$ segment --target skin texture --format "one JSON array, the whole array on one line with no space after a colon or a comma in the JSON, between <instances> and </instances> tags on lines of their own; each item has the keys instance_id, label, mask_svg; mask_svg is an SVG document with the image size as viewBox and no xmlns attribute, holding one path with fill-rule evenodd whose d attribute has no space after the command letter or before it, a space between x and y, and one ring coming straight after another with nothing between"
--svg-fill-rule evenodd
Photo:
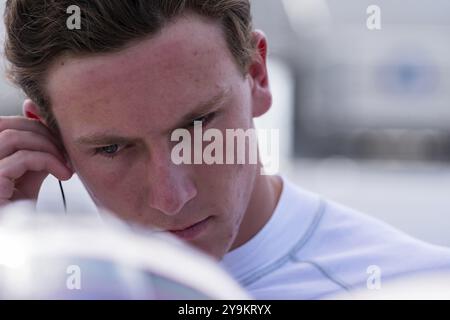
<instances>
[{"instance_id":1,"label":"skin texture","mask_svg":"<svg viewBox=\"0 0 450 320\"><path fill-rule=\"evenodd\" d=\"M171 131L181 127L194 131L190 126L195 119L203 120L204 129L216 128L224 132L230 128L254 128L253 118L263 114L272 106L266 66L267 43L264 35L257 30L253 35L259 48L246 75L242 74L228 48L222 31L218 23L193 15L186 15L175 20L154 36L134 42L119 52L105 55L78 57L67 56L58 60L49 71L46 84L55 117L59 125L64 146L72 168L79 176L97 205L110 210L125 220L166 230L183 229L210 216L206 231L190 242L194 246L219 259L228 251L245 243L261 229L273 213L281 190L281 180L277 177L259 175L261 165L174 165L169 157L176 142L170 141ZM38 108L29 99L24 106L24 113L38 116ZM95 150L109 151L113 157ZM196 113L197 106L203 106L202 110Z\"/></svg>"}]
</instances>

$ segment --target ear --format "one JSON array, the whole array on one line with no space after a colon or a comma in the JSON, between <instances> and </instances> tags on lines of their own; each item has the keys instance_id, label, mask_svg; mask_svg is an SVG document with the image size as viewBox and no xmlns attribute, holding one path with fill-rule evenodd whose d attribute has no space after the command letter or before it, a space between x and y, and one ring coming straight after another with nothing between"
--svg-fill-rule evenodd
<instances>
[{"instance_id":1,"label":"ear","mask_svg":"<svg viewBox=\"0 0 450 320\"><path fill-rule=\"evenodd\" d=\"M29 119L34 119L39 121L48 128L48 126L46 122L43 117L42 118L39 111L39 107L30 99L26 99L23 103L22 110L24 116ZM67 163L66 164L70 169L74 170L71 162L63 146L64 155L66 158Z\"/></svg>"},{"instance_id":2,"label":"ear","mask_svg":"<svg viewBox=\"0 0 450 320\"><path fill-rule=\"evenodd\" d=\"M267 65L267 55L268 49L266 37L263 32L259 30L255 30L252 34L253 40L256 46L256 51L249 67L248 77L250 77L250 81L253 101L252 112L253 117L258 117L264 114L270 109L272 102L272 96L269 85Z\"/></svg>"},{"instance_id":3,"label":"ear","mask_svg":"<svg viewBox=\"0 0 450 320\"><path fill-rule=\"evenodd\" d=\"M52 131L49 127L47 121L42 117L40 113L39 108L31 99L26 99L23 103L22 110L23 114L26 118L31 119L37 120L51 131Z\"/></svg>"},{"instance_id":4,"label":"ear","mask_svg":"<svg viewBox=\"0 0 450 320\"><path fill-rule=\"evenodd\" d=\"M35 119L40 121L43 122L43 120L41 116L40 115L38 106L30 99L26 99L23 103L22 110L24 116L30 119Z\"/></svg>"}]
</instances>

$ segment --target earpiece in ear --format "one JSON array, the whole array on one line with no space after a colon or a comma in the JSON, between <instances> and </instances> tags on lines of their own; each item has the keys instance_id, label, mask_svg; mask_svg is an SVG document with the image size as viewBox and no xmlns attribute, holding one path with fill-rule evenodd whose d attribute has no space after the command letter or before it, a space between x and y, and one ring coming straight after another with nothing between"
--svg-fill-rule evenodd
<instances>
[{"instance_id":1,"label":"earpiece in ear","mask_svg":"<svg viewBox=\"0 0 450 320\"><path fill-rule=\"evenodd\" d=\"M26 113L26 117L30 119L40 120L40 118L36 115L28 111Z\"/></svg>"}]
</instances>

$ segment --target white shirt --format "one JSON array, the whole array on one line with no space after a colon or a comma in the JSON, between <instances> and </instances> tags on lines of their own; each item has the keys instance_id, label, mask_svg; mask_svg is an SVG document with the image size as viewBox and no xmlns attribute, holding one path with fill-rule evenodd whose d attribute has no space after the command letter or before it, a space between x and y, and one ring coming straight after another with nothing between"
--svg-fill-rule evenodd
<instances>
[{"instance_id":1,"label":"white shirt","mask_svg":"<svg viewBox=\"0 0 450 320\"><path fill-rule=\"evenodd\" d=\"M277 206L269 222L249 241L240 247L226 254L222 262L223 267L227 270L257 299L314 299L327 298L357 288L373 289L373 276L380 276L377 282L381 285L388 280L419 272L450 271L450 248L434 246L415 239L382 222L335 203L322 199L318 195L302 190L283 178L283 189Z\"/></svg>"}]
</instances>

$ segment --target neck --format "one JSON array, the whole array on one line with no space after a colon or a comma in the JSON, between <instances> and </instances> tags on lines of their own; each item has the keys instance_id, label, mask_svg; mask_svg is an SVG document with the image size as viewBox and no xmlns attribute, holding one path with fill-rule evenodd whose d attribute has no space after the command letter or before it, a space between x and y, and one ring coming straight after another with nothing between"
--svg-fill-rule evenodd
<instances>
[{"instance_id":1,"label":"neck","mask_svg":"<svg viewBox=\"0 0 450 320\"><path fill-rule=\"evenodd\" d=\"M255 180L255 182L249 205L245 213L240 226L239 232L230 250L232 250L244 244L254 236L264 227L271 217L277 205L282 189L282 182L281 178L277 176L261 175L258 170Z\"/></svg>"}]
</instances>

